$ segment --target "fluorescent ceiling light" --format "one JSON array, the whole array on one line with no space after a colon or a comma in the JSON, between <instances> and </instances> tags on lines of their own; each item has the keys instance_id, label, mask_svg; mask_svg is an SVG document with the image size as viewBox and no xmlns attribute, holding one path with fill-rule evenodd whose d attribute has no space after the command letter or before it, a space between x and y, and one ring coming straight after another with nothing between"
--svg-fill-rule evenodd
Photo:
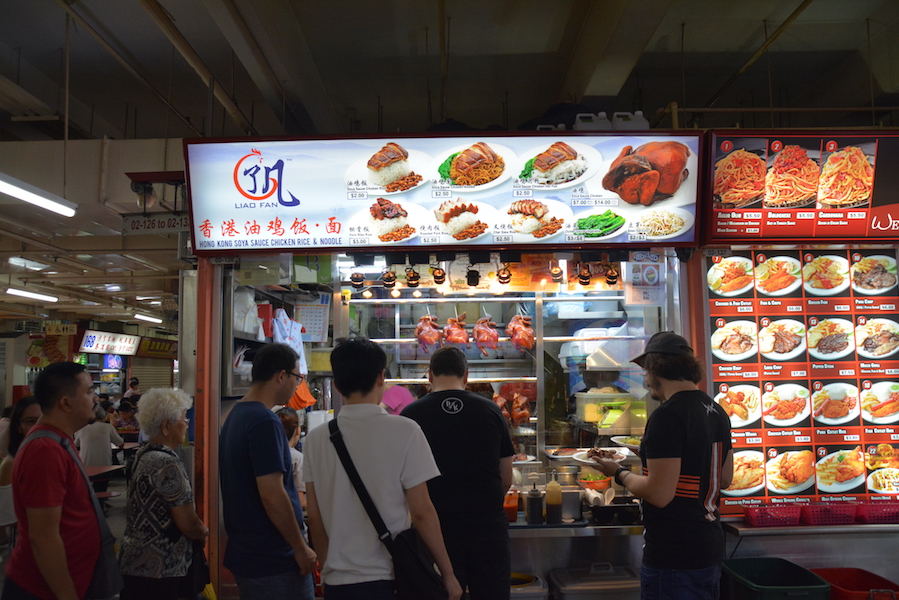
<instances>
[{"instance_id":1,"label":"fluorescent ceiling light","mask_svg":"<svg viewBox=\"0 0 899 600\"><path fill-rule=\"evenodd\" d=\"M141 314L137 313L133 315L135 319L136 319L159 324L163 322L162 319Z\"/></svg>"},{"instance_id":2,"label":"fluorescent ceiling light","mask_svg":"<svg viewBox=\"0 0 899 600\"><path fill-rule=\"evenodd\" d=\"M58 297L47 295L28 291L11 288L7 288L5 293L12 295L18 296L26 298L48 302L58 302Z\"/></svg>"},{"instance_id":3,"label":"fluorescent ceiling light","mask_svg":"<svg viewBox=\"0 0 899 600\"><path fill-rule=\"evenodd\" d=\"M30 270L39 271L45 269L48 265L40 262L34 261L21 257L10 257L7 262L11 265Z\"/></svg>"},{"instance_id":4,"label":"fluorescent ceiling light","mask_svg":"<svg viewBox=\"0 0 899 600\"><path fill-rule=\"evenodd\" d=\"M4 193L45 209L67 217L75 216L78 205L68 201L63 198L0 172L0 192Z\"/></svg>"},{"instance_id":5,"label":"fluorescent ceiling light","mask_svg":"<svg viewBox=\"0 0 899 600\"><path fill-rule=\"evenodd\" d=\"M117 372L120 370L118 369L109 368L105 368L101 370L103 371L101 372Z\"/></svg>"}]
</instances>

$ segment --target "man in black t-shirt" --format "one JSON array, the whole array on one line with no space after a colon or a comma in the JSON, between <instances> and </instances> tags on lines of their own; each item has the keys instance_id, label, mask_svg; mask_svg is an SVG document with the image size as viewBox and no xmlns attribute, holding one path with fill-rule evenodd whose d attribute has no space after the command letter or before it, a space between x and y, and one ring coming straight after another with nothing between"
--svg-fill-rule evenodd
<instances>
[{"instance_id":1,"label":"man in black t-shirt","mask_svg":"<svg viewBox=\"0 0 899 600\"><path fill-rule=\"evenodd\" d=\"M463 352L456 347L443 347L431 356L428 375L432 391L406 407L401 414L418 422L428 440L441 475L428 482L429 494L439 516L446 546L456 575L463 589L468 586L470 600L509 600L510 554L507 519L503 510L503 499L512 482L512 463L514 452L508 426L498 406L480 395L465 391L468 378L467 361Z\"/></svg>"},{"instance_id":2,"label":"man in black t-shirt","mask_svg":"<svg viewBox=\"0 0 899 600\"><path fill-rule=\"evenodd\" d=\"M650 338L644 353L632 360L645 369L645 386L653 398L663 403L649 417L640 450L643 474L633 473L613 461L597 459L598 468L643 501L642 510L645 529L645 542L641 576L641 600L652 600L692 598L706 600L718 599L721 564L724 557L725 545L718 507L720 491L730 485L733 473L733 456L730 433L730 421L724 410L695 385L703 378L703 370L686 340L673 332L661 332Z\"/></svg>"}]
</instances>

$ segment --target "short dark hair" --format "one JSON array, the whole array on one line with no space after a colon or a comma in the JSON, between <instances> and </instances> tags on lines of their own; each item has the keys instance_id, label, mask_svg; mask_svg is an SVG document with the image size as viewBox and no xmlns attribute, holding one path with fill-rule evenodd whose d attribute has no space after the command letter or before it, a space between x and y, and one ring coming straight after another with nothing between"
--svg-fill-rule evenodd
<instances>
[{"instance_id":1,"label":"short dark hair","mask_svg":"<svg viewBox=\"0 0 899 600\"><path fill-rule=\"evenodd\" d=\"M102 401L109 401L110 397L108 393L100 393L98 394L97 394L99 399Z\"/></svg>"},{"instance_id":2,"label":"short dark hair","mask_svg":"<svg viewBox=\"0 0 899 600\"><path fill-rule=\"evenodd\" d=\"M264 346L257 352L253 359L251 375L252 375L252 383L264 383L269 381L276 375L282 371L292 373L297 366L299 356L291 347L284 344L272 343Z\"/></svg>"},{"instance_id":3,"label":"short dark hair","mask_svg":"<svg viewBox=\"0 0 899 600\"><path fill-rule=\"evenodd\" d=\"M288 406L284 406L277 411L276 413L280 420L287 436L288 440L292 438L296 432L299 426L299 418L296 410Z\"/></svg>"},{"instance_id":4,"label":"short dark hair","mask_svg":"<svg viewBox=\"0 0 899 600\"><path fill-rule=\"evenodd\" d=\"M346 397L356 392L367 394L372 390L378 377L386 368L386 355L379 345L364 337L342 338L337 340L330 357L335 386L342 395Z\"/></svg>"},{"instance_id":5,"label":"short dark hair","mask_svg":"<svg viewBox=\"0 0 899 600\"><path fill-rule=\"evenodd\" d=\"M137 377L133 377L131 378L130 378L128 383L129 387L132 387L136 385L139 385L139 380Z\"/></svg>"},{"instance_id":6,"label":"short dark hair","mask_svg":"<svg viewBox=\"0 0 899 600\"><path fill-rule=\"evenodd\" d=\"M61 398L66 395L75 395L79 386L78 377L81 373L86 371L86 366L73 362L63 361L50 364L39 373L34 384L34 394L39 400L42 412L47 413L54 409Z\"/></svg>"},{"instance_id":7,"label":"short dark hair","mask_svg":"<svg viewBox=\"0 0 899 600\"><path fill-rule=\"evenodd\" d=\"M704 378L704 370L702 365L693 355L679 355L660 353L647 353L643 359L642 365L647 374L663 379L675 381L690 381L697 384Z\"/></svg>"},{"instance_id":8,"label":"short dark hair","mask_svg":"<svg viewBox=\"0 0 899 600\"><path fill-rule=\"evenodd\" d=\"M450 346L446 346L437 350L432 356L430 360L429 367L434 376L440 376L447 375L459 377L464 377L466 371L468 370L467 359L463 351L458 348Z\"/></svg>"},{"instance_id":9,"label":"short dark hair","mask_svg":"<svg viewBox=\"0 0 899 600\"><path fill-rule=\"evenodd\" d=\"M9 435L9 445L8 449L11 456L15 456L21 444L25 437L19 430L24 413L26 409L33 405L40 404L38 398L34 396L25 396L18 401L13 408L10 418Z\"/></svg>"},{"instance_id":10,"label":"short dark hair","mask_svg":"<svg viewBox=\"0 0 899 600\"><path fill-rule=\"evenodd\" d=\"M129 401L122 401L119 406L119 412L135 412L134 405Z\"/></svg>"}]
</instances>

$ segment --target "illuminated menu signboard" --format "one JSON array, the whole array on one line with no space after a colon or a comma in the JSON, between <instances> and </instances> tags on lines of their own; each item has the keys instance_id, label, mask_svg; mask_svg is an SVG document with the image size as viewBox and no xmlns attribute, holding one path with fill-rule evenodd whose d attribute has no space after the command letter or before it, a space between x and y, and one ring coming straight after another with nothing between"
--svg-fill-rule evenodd
<instances>
[{"instance_id":1,"label":"illuminated menu signboard","mask_svg":"<svg viewBox=\"0 0 899 600\"><path fill-rule=\"evenodd\" d=\"M716 399L730 415L735 456L735 482L722 493L721 514L741 514L743 504L857 500L896 501L899 490L899 334L896 251L794 251L766 250L709 258L706 262L710 328L710 374Z\"/></svg>"},{"instance_id":2,"label":"illuminated menu signboard","mask_svg":"<svg viewBox=\"0 0 899 600\"><path fill-rule=\"evenodd\" d=\"M185 140L193 248L197 255L276 250L320 252L321 248L418 249L483 246L533 248L566 246L687 245L696 243L696 202L698 193L700 134L554 134L550 136L402 137L386 139L336 139L257 141Z\"/></svg>"},{"instance_id":3,"label":"illuminated menu signboard","mask_svg":"<svg viewBox=\"0 0 899 600\"><path fill-rule=\"evenodd\" d=\"M781 131L770 134L742 132L714 132L711 137L711 222L707 237L710 243L755 242L785 239L795 240L835 241L861 239L899 240L899 174L899 137L887 135L823 135L816 133Z\"/></svg>"}]
</instances>

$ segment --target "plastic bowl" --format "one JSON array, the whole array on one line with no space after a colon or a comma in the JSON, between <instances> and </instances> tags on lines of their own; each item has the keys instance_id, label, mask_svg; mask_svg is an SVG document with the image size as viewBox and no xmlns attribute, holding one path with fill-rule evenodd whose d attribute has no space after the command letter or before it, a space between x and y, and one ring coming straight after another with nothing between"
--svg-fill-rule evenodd
<instances>
[{"instance_id":1,"label":"plastic bowl","mask_svg":"<svg viewBox=\"0 0 899 600\"><path fill-rule=\"evenodd\" d=\"M612 479L607 477L600 480L588 480L578 479L578 482L584 489L601 490L607 489L610 485Z\"/></svg>"}]
</instances>

